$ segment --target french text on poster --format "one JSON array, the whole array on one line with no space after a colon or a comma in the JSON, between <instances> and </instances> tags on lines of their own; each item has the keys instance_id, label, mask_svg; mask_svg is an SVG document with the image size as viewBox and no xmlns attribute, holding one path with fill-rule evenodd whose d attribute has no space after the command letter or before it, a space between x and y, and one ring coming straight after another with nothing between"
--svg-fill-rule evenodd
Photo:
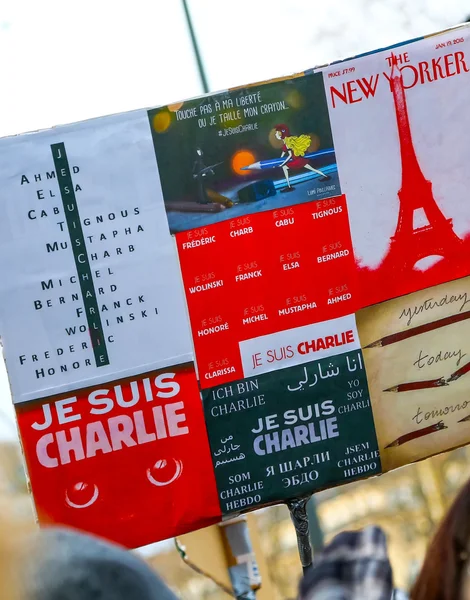
<instances>
[{"instance_id":1,"label":"french text on poster","mask_svg":"<svg viewBox=\"0 0 470 600\"><path fill-rule=\"evenodd\" d=\"M17 405L17 416L34 497L40 523L64 524L99 535L130 547L137 547L193 530L217 521L220 515L202 406L193 364L185 364L116 381L39 401Z\"/></svg>"},{"instance_id":2,"label":"french text on poster","mask_svg":"<svg viewBox=\"0 0 470 600\"><path fill-rule=\"evenodd\" d=\"M232 90L149 111L149 117L162 184L170 231L174 233L185 231L271 209L280 209L317 199L340 195L341 191L337 170L323 81L319 73Z\"/></svg>"}]
</instances>

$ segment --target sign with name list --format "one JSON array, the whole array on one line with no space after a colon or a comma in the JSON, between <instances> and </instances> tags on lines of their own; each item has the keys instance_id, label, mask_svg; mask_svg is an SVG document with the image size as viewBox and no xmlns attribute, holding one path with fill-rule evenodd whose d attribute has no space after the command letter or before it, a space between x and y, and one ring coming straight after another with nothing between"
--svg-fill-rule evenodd
<instances>
[{"instance_id":1,"label":"sign with name list","mask_svg":"<svg viewBox=\"0 0 470 600\"><path fill-rule=\"evenodd\" d=\"M356 270L351 241L346 200L343 195L278 210L264 212L177 234L176 238L199 372L201 387L205 388L249 375L242 348L258 338L321 321L328 321L351 313L355 310L357 298L355 286Z\"/></svg>"},{"instance_id":2,"label":"sign with name list","mask_svg":"<svg viewBox=\"0 0 470 600\"><path fill-rule=\"evenodd\" d=\"M0 199L2 215L0 222L0 303L2 341L14 402L22 402L192 359L191 342L174 243L169 235L146 112L138 111L22 136L0 140Z\"/></svg>"},{"instance_id":3,"label":"sign with name list","mask_svg":"<svg viewBox=\"0 0 470 600\"><path fill-rule=\"evenodd\" d=\"M142 110L0 140L0 331L26 463L40 524L58 523L82 529L133 548L198 529L248 511L382 473L470 442L470 407L467 381L470 371L470 209L468 205L470 26L461 27L279 80L248 86L149 110Z\"/></svg>"}]
</instances>

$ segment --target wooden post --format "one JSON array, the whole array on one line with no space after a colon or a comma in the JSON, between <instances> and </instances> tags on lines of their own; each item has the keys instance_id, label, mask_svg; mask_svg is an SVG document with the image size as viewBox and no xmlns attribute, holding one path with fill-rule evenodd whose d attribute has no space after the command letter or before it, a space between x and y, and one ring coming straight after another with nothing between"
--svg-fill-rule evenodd
<instances>
[{"instance_id":1,"label":"wooden post","mask_svg":"<svg viewBox=\"0 0 470 600\"><path fill-rule=\"evenodd\" d=\"M229 564L227 558L223 533L219 524L180 537L179 541L185 546L188 558L200 569L228 588L233 589L229 571ZM256 517L250 513L246 518L253 550L256 558L261 579L261 587L256 593L256 600L277 600L279 597L270 578L268 565L262 551L260 535L257 528Z\"/></svg>"}]
</instances>

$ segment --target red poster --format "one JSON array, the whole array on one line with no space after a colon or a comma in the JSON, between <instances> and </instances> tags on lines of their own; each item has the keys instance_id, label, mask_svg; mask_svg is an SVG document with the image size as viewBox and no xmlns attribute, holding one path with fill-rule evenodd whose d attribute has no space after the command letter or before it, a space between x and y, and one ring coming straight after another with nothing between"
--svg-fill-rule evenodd
<instances>
[{"instance_id":1,"label":"red poster","mask_svg":"<svg viewBox=\"0 0 470 600\"><path fill-rule=\"evenodd\" d=\"M201 387L206 388L244 377L238 345L241 341L351 314L356 308L356 270L352 248L346 200L343 196L318 201L242 217L176 235L179 254L197 358Z\"/></svg>"},{"instance_id":2,"label":"red poster","mask_svg":"<svg viewBox=\"0 0 470 600\"><path fill-rule=\"evenodd\" d=\"M40 524L59 523L85 530L132 548L158 541L215 523L220 519L220 511L200 395L193 365L187 364L132 377L31 403L16 405L19 427Z\"/></svg>"},{"instance_id":3,"label":"red poster","mask_svg":"<svg viewBox=\"0 0 470 600\"><path fill-rule=\"evenodd\" d=\"M470 115L468 108L470 61L470 38L466 30L428 37L420 42L387 49L325 68L324 74L342 190L348 198L354 251L357 259L362 305L367 306L468 275L470 271L470 205L468 201L468 164L470 157L468 138Z\"/></svg>"}]
</instances>

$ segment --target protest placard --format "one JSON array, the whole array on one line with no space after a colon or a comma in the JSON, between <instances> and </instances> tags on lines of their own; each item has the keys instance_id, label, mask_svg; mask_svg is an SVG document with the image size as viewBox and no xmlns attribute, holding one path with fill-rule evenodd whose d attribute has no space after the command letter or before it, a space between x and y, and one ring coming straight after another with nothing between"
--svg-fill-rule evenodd
<instances>
[{"instance_id":1,"label":"protest placard","mask_svg":"<svg viewBox=\"0 0 470 600\"><path fill-rule=\"evenodd\" d=\"M382 473L470 442L469 365L468 329L470 293L468 136L470 75L469 26L462 27L276 81L262 83L146 111L138 111L0 141L0 330L27 465L40 523L64 523L114 539L131 547L174 536L256 508L307 496L315 491Z\"/></svg>"}]
</instances>

